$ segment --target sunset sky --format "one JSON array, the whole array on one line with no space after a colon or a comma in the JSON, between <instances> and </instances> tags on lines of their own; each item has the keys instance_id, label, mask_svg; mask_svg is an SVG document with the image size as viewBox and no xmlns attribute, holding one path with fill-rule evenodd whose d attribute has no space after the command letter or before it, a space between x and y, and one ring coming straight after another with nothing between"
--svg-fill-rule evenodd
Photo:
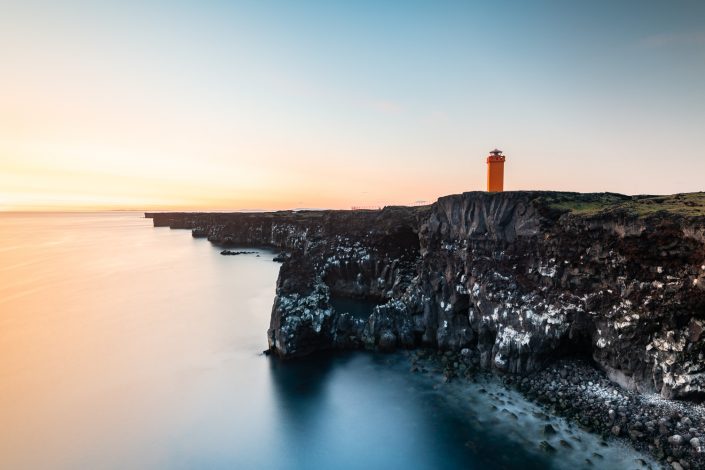
<instances>
[{"instance_id":1,"label":"sunset sky","mask_svg":"<svg viewBox=\"0 0 705 470\"><path fill-rule=\"evenodd\" d=\"M497 146L507 154L506 190L539 189L657 194L705 190L705 2L701 0L518 1L261 1L0 1L0 210L133 209L264 209L399 204L432 201L445 194L484 189L486 152Z\"/></svg>"}]
</instances>

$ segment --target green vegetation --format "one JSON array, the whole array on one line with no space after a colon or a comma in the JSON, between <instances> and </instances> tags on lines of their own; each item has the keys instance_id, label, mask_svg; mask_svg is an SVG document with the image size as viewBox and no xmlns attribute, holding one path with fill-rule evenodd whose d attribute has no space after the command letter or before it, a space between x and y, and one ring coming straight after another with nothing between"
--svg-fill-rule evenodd
<instances>
[{"instance_id":1,"label":"green vegetation","mask_svg":"<svg viewBox=\"0 0 705 470\"><path fill-rule=\"evenodd\" d=\"M650 195L628 196L611 193L554 193L540 198L550 208L561 211L569 211L577 215L591 216L607 212L623 211L644 217L660 212L665 212L690 217L705 216L705 192L659 196Z\"/></svg>"}]
</instances>

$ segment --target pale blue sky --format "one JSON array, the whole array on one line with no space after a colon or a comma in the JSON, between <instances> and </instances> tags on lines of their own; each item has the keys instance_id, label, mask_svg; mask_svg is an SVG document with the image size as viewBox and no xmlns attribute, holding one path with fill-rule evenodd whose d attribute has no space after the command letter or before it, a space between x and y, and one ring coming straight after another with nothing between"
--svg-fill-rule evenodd
<instances>
[{"instance_id":1,"label":"pale blue sky","mask_svg":"<svg viewBox=\"0 0 705 470\"><path fill-rule=\"evenodd\" d=\"M664 193L705 190L705 1L614 1L381 2L377 1L215 2L1 2L0 19L0 124L0 161L6 161L5 204L38 204L44 199L73 202L94 197L95 202L156 205L175 204L226 207L346 206L357 204L410 203L460 191L484 189L484 155L497 145L508 155L506 189L549 189L635 193ZM32 176L29 166L56 183L31 196L20 194L21 180ZM86 180L97 181L106 174L139 179L139 186L108 182L81 187L75 174L85 171ZM174 198L180 186L189 197Z\"/></svg>"}]
</instances>

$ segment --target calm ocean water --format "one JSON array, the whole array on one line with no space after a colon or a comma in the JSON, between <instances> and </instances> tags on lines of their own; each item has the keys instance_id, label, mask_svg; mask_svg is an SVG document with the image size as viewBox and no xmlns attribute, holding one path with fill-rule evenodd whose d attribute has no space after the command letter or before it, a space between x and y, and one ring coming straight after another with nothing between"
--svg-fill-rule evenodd
<instances>
[{"instance_id":1,"label":"calm ocean water","mask_svg":"<svg viewBox=\"0 0 705 470\"><path fill-rule=\"evenodd\" d=\"M89 214L0 214L0 468L17 469L183 468L274 469L307 469L582 468L595 451L603 455L598 468L635 468L639 455L614 442L605 448L598 439L555 419L558 435L550 438L558 451L548 456L538 449L545 420L534 416L538 408L492 382L471 385L443 384L433 375L411 374L405 355L342 354L285 363L262 356L279 264L272 262L272 253L226 257L206 241L192 238L189 232L154 227L138 213L93 213ZM560 438L571 442L571 450L556 444Z\"/></svg>"}]
</instances>

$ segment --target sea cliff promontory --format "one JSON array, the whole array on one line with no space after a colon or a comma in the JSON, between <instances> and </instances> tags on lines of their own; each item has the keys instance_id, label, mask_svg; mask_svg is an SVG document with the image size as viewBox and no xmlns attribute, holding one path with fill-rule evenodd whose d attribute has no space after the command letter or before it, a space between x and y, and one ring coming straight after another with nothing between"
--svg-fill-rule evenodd
<instances>
[{"instance_id":1,"label":"sea cliff promontory","mask_svg":"<svg viewBox=\"0 0 705 470\"><path fill-rule=\"evenodd\" d=\"M194 237L204 237L221 247L267 247L277 250L281 265L267 334L270 353L286 359L321 351L346 349L409 350L414 372L426 372L436 365L446 381L488 370L536 401L599 434L623 437L674 468L705 467L705 410L701 404L705 392L705 192L664 196L630 196L608 193L524 192L495 193L473 192L443 197L431 205L414 207L389 206L379 210L334 210L220 213L146 213L156 226L190 229ZM354 311L339 299L366 303L368 311Z\"/></svg>"},{"instance_id":2,"label":"sea cliff promontory","mask_svg":"<svg viewBox=\"0 0 705 470\"><path fill-rule=\"evenodd\" d=\"M435 204L418 207L387 207L380 210L263 212L259 213L151 213L154 225L191 229L194 237L205 237L221 246L268 246L284 252L268 335L271 352L286 358L326 349L377 348L383 350L428 346L443 350L463 351L478 367L513 374L528 374L567 354L588 355L622 387L661 394L665 398L702 398L705 394L705 230L705 194L665 196L627 196L605 193L514 192L496 193L472 192L440 198ZM330 304L333 296L369 300L376 305L367 319L337 310Z\"/></svg>"},{"instance_id":3,"label":"sea cliff promontory","mask_svg":"<svg viewBox=\"0 0 705 470\"><path fill-rule=\"evenodd\" d=\"M284 252L268 335L272 353L288 358L330 348L375 348L386 350L424 346L465 352L479 367L512 374L527 374L566 354L588 354L614 380L626 388L657 392L666 398L702 398L705 394L705 231L705 194L689 194L664 197L544 192L509 192L496 194L474 192L443 197L430 206L341 211L290 211L251 213L148 213L155 225L191 229L194 237L204 237L221 246L268 246ZM369 300L376 304L368 319L335 310L330 301L333 296Z\"/></svg>"}]
</instances>

